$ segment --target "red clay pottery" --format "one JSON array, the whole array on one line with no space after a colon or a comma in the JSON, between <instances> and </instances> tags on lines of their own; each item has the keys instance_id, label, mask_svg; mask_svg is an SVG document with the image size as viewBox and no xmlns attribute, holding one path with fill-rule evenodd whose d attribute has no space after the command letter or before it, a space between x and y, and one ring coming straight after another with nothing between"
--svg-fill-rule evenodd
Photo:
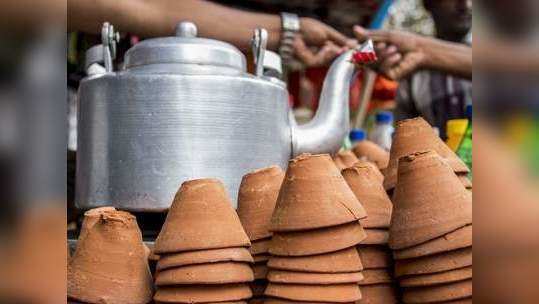
<instances>
[{"instance_id":1,"label":"red clay pottery","mask_svg":"<svg viewBox=\"0 0 539 304\"><path fill-rule=\"evenodd\" d=\"M238 197L238 205L237 212L245 231L250 238L251 242L271 237L271 232L269 231L271 218L274 210L281 185L284 177L284 173L279 166L273 166L254 171L244 175L240 187Z\"/></svg>"},{"instance_id":2,"label":"red clay pottery","mask_svg":"<svg viewBox=\"0 0 539 304\"><path fill-rule=\"evenodd\" d=\"M412 259L400 260L395 261L395 276L399 277L411 275L421 275L442 272L467 267L472 265L472 247L466 248L444 253Z\"/></svg>"},{"instance_id":3,"label":"red clay pottery","mask_svg":"<svg viewBox=\"0 0 539 304\"><path fill-rule=\"evenodd\" d=\"M387 245L389 240L389 231L385 229L365 229L367 236L361 243L363 245Z\"/></svg>"},{"instance_id":4,"label":"red clay pottery","mask_svg":"<svg viewBox=\"0 0 539 304\"><path fill-rule=\"evenodd\" d=\"M268 239L260 240L253 242L249 250L252 256L253 255L254 256L255 255L264 254L269 252L269 248L271 243L271 238Z\"/></svg>"},{"instance_id":5,"label":"red clay pottery","mask_svg":"<svg viewBox=\"0 0 539 304\"><path fill-rule=\"evenodd\" d=\"M403 303L429 303L456 300L467 298L472 296L472 280L459 281L461 282L426 287L410 288L405 289L403 293Z\"/></svg>"},{"instance_id":6,"label":"red clay pottery","mask_svg":"<svg viewBox=\"0 0 539 304\"><path fill-rule=\"evenodd\" d=\"M398 300L395 287L390 284L379 284L375 285L360 286L360 288L362 295L362 299L356 302L356 304L395 304L399 303Z\"/></svg>"},{"instance_id":7,"label":"red clay pottery","mask_svg":"<svg viewBox=\"0 0 539 304\"><path fill-rule=\"evenodd\" d=\"M463 174L461 173L456 175L458 176L458 177L461 182L465 187L467 189L472 189L473 187L473 185L471 181L468 177L468 174L466 173Z\"/></svg>"},{"instance_id":8,"label":"red clay pottery","mask_svg":"<svg viewBox=\"0 0 539 304\"><path fill-rule=\"evenodd\" d=\"M394 195L394 207L391 222L389 244L392 249L397 250L411 247L429 241L472 223L472 194L465 189L447 163L433 151L426 152L418 152L401 158L399 162L399 180Z\"/></svg>"},{"instance_id":9,"label":"red clay pottery","mask_svg":"<svg viewBox=\"0 0 539 304\"><path fill-rule=\"evenodd\" d=\"M235 301L246 300L252 297L252 293L251 290L247 284L228 284L224 285L192 285L176 286L162 287L157 290L153 299L157 302L166 303L179 303L186 304L197 303L220 302Z\"/></svg>"},{"instance_id":10,"label":"red clay pottery","mask_svg":"<svg viewBox=\"0 0 539 304\"><path fill-rule=\"evenodd\" d=\"M104 212L114 211L117 209L111 206L103 206L105 207L100 207L88 210L84 214L79 236L79 240L80 240L85 237L89 229L97 222L101 219L101 214L106 213Z\"/></svg>"},{"instance_id":11,"label":"red clay pottery","mask_svg":"<svg viewBox=\"0 0 539 304\"><path fill-rule=\"evenodd\" d=\"M388 167L385 172L385 176L384 185L386 190L394 188L397 183L397 172L399 159L404 156L414 153L422 151L432 150L438 153L441 157L445 159L454 172L461 173L468 173L469 169L460 159L438 136L430 125L421 117L404 120L397 122L390 153L390 158Z\"/></svg>"},{"instance_id":12,"label":"red clay pottery","mask_svg":"<svg viewBox=\"0 0 539 304\"><path fill-rule=\"evenodd\" d=\"M237 247L235 248L229 248L205 250L192 251L168 254L162 256L157 263L157 270L161 270L176 267L189 265L222 262L238 262L253 263L254 261L248 249L243 247Z\"/></svg>"},{"instance_id":13,"label":"red clay pottery","mask_svg":"<svg viewBox=\"0 0 539 304\"><path fill-rule=\"evenodd\" d=\"M155 285L160 286L173 285L206 284L225 284L251 282L255 279L250 265L246 263L226 262L221 263L217 263L190 265L159 271L156 275Z\"/></svg>"},{"instance_id":14,"label":"red clay pottery","mask_svg":"<svg viewBox=\"0 0 539 304\"><path fill-rule=\"evenodd\" d=\"M252 266L253 271L255 280L259 280L266 279L268 271L268 267L267 267L266 263L262 262L263 263L258 263Z\"/></svg>"},{"instance_id":15,"label":"red clay pottery","mask_svg":"<svg viewBox=\"0 0 539 304\"><path fill-rule=\"evenodd\" d=\"M303 256L314 255L338 251L347 248L355 246L365 239L366 235L360 223L355 222L333 227L297 232L284 232L274 233L269 251L272 255L283 256Z\"/></svg>"},{"instance_id":16,"label":"red clay pottery","mask_svg":"<svg viewBox=\"0 0 539 304\"><path fill-rule=\"evenodd\" d=\"M364 228L388 228L391 220L391 214L393 206L390 199L385 191L377 173L372 167L363 163L359 163L342 171L342 174L347 183L367 212L368 217L360 221Z\"/></svg>"},{"instance_id":17,"label":"red clay pottery","mask_svg":"<svg viewBox=\"0 0 539 304\"><path fill-rule=\"evenodd\" d=\"M339 170L341 170L352 166L359 160L355 154L350 150L342 150L337 153L333 159L334 159L335 164Z\"/></svg>"},{"instance_id":18,"label":"red clay pottery","mask_svg":"<svg viewBox=\"0 0 539 304\"><path fill-rule=\"evenodd\" d=\"M393 251L394 259L406 259L413 258L435 254L455 250L472 246L472 224L458 229L443 236L419 245L405 249Z\"/></svg>"},{"instance_id":19,"label":"red clay pottery","mask_svg":"<svg viewBox=\"0 0 539 304\"><path fill-rule=\"evenodd\" d=\"M334 226L354 222L366 217L366 212L346 183L340 172L334 164L330 156L326 154L318 155L303 154L290 161L277 201L277 205L271 220L271 231L276 232L284 232L308 230Z\"/></svg>"},{"instance_id":20,"label":"red clay pottery","mask_svg":"<svg viewBox=\"0 0 539 304\"><path fill-rule=\"evenodd\" d=\"M472 297L470 297L468 298L462 299L449 301L439 302L436 304L472 304Z\"/></svg>"},{"instance_id":21,"label":"red clay pottery","mask_svg":"<svg viewBox=\"0 0 539 304\"><path fill-rule=\"evenodd\" d=\"M271 255L267 254L259 254L261 255L257 255L253 256L254 262L257 263L266 262L270 259Z\"/></svg>"},{"instance_id":22,"label":"red clay pottery","mask_svg":"<svg viewBox=\"0 0 539 304\"><path fill-rule=\"evenodd\" d=\"M358 246L357 249L362 263L365 269L372 269L389 268L393 267L392 259L391 254L387 247L383 246Z\"/></svg>"},{"instance_id":23,"label":"red clay pottery","mask_svg":"<svg viewBox=\"0 0 539 304\"><path fill-rule=\"evenodd\" d=\"M360 168L367 167L371 169L370 172L372 172L376 177L379 180L380 184L383 184L384 176L382 172L374 163L367 161L363 160L359 160L359 161L355 163L353 167L358 167Z\"/></svg>"},{"instance_id":24,"label":"red clay pottery","mask_svg":"<svg viewBox=\"0 0 539 304\"><path fill-rule=\"evenodd\" d=\"M358 283L360 286L369 285L388 283L394 282L393 281L391 274L390 274L388 269L365 269L363 272L364 278L365 279Z\"/></svg>"},{"instance_id":25,"label":"red clay pottery","mask_svg":"<svg viewBox=\"0 0 539 304\"><path fill-rule=\"evenodd\" d=\"M368 140L364 140L357 143L352 150L357 157L361 159L365 158L368 161L375 163L380 169L385 168L388 166L390 155L388 152L373 142Z\"/></svg>"},{"instance_id":26,"label":"red clay pottery","mask_svg":"<svg viewBox=\"0 0 539 304\"><path fill-rule=\"evenodd\" d=\"M134 216L126 212L113 210L100 213L98 220L87 230L85 237L79 240L76 251L69 262L67 274L67 293L69 298L88 303L147 303L151 301L152 293L152 278L141 234Z\"/></svg>"},{"instance_id":27,"label":"red clay pottery","mask_svg":"<svg viewBox=\"0 0 539 304\"><path fill-rule=\"evenodd\" d=\"M363 274L360 272L338 273L318 273L296 272L276 270L270 270L267 275L268 282L291 284L307 284L326 285L350 283L357 283L363 280Z\"/></svg>"},{"instance_id":28,"label":"red clay pottery","mask_svg":"<svg viewBox=\"0 0 539 304\"><path fill-rule=\"evenodd\" d=\"M460 281L472 278L472 266L438 273L431 274L421 275L405 277L400 279L399 283L401 287L419 287L426 286L443 284Z\"/></svg>"},{"instance_id":29,"label":"red clay pottery","mask_svg":"<svg viewBox=\"0 0 539 304\"><path fill-rule=\"evenodd\" d=\"M353 302L361 299L361 294L357 284L319 285L282 284L274 283L270 282L267 287L265 293L266 296L289 300L305 302L305 301L318 302L323 302L342 303Z\"/></svg>"},{"instance_id":30,"label":"red clay pottery","mask_svg":"<svg viewBox=\"0 0 539 304\"><path fill-rule=\"evenodd\" d=\"M303 272L330 273L357 272L363 270L363 266L358 253L354 247L351 247L343 250L325 254L301 257L284 257L272 256L268 263L268 267L275 269Z\"/></svg>"},{"instance_id":31,"label":"red clay pottery","mask_svg":"<svg viewBox=\"0 0 539 304\"><path fill-rule=\"evenodd\" d=\"M310 302L286 300L282 299L274 298L266 298L264 302L264 304L331 304L333 303L325 302ZM351 303L345 303L348 304L353 304L353 302L349 302Z\"/></svg>"},{"instance_id":32,"label":"red clay pottery","mask_svg":"<svg viewBox=\"0 0 539 304\"><path fill-rule=\"evenodd\" d=\"M172 204L162 229L155 243L155 250L157 254L233 247L250 247L250 242L245 232L222 183L216 179L200 179L184 182L181 186Z\"/></svg>"}]
</instances>

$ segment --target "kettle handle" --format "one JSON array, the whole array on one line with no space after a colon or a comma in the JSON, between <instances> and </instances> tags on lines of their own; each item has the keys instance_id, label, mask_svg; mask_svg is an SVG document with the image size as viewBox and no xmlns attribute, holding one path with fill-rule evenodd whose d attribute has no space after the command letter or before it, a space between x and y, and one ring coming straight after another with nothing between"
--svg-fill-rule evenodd
<instances>
[{"instance_id":1,"label":"kettle handle","mask_svg":"<svg viewBox=\"0 0 539 304\"><path fill-rule=\"evenodd\" d=\"M251 43L255 66L255 76L259 77L263 76L264 68L264 58L266 51L267 46L268 36L267 30L260 28L255 28L254 33Z\"/></svg>"}]
</instances>

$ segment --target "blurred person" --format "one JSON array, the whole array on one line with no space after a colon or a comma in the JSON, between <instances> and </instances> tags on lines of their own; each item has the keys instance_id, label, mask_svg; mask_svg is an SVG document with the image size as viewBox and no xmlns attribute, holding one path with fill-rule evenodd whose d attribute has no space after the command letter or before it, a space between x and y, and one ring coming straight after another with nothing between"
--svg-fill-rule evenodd
<instances>
[{"instance_id":1,"label":"blurred person","mask_svg":"<svg viewBox=\"0 0 539 304\"><path fill-rule=\"evenodd\" d=\"M425 69L416 72L400 82L396 100L397 104L395 115L396 121L421 116L438 129L442 139L446 139L446 129L447 121L453 119L466 118L466 106L472 104L472 84L470 80L457 77L441 71ZM456 43L469 43L472 20L472 0L423 0L424 6L432 14L438 39Z\"/></svg>"}]
</instances>

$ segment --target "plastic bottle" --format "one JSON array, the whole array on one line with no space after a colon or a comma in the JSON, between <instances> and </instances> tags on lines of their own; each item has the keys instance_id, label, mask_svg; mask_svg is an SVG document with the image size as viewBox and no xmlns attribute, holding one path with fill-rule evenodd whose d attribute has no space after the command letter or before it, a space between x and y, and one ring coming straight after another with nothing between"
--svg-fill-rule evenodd
<instances>
[{"instance_id":1,"label":"plastic bottle","mask_svg":"<svg viewBox=\"0 0 539 304\"><path fill-rule=\"evenodd\" d=\"M352 129L349 136L352 147L359 142L364 140L367 138L365 130L361 129L357 128L359 129Z\"/></svg>"},{"instance_id":2,"label":"plastic bottle","mask_svg":"<svg viewBox=\"0 0 539 304\"><path fill-rule=\"evenodd\" d=\"M472 158L473 142L472 137L473 133L472 120L472 105L468 105L466 109L466 113L469 121L466 131L461 141L456 153L464 162L468 166L470 170L469 178L472 179Z\"/></svg>"},{"instance_id":3,"label":"plastic bottle","mask_svg":"<svg viewBox=\"0 0 539 304\"><path fill-rule=\"evenodd\" d=\"M386 111L381 111L376 114L376 123L373 129L369 134L369 139L383 148L388 151L390 150L392 141L392 136L394 131L393 122L393 113Z\"/></svg>"}]
</instances>

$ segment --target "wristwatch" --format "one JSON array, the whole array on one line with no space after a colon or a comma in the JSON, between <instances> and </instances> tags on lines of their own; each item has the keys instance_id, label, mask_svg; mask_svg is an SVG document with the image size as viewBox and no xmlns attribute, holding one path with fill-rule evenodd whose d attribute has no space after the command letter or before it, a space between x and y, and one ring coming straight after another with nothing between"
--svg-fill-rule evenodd
<instances>
[{"instance_id":1,"label":"wristwatch","mask_svg":"<svg viewBox=\"0 0 539 304\"><path fill-rule=\"evenodd\" d=\"M295 36L300 30L300 21L298 15L290 13L283 12L281 15L281 25L282 25L280 41L279 51L283 64L287 64L293 59L294 51L293 47L293 43Z\"/></svg>"}]
</instances>

